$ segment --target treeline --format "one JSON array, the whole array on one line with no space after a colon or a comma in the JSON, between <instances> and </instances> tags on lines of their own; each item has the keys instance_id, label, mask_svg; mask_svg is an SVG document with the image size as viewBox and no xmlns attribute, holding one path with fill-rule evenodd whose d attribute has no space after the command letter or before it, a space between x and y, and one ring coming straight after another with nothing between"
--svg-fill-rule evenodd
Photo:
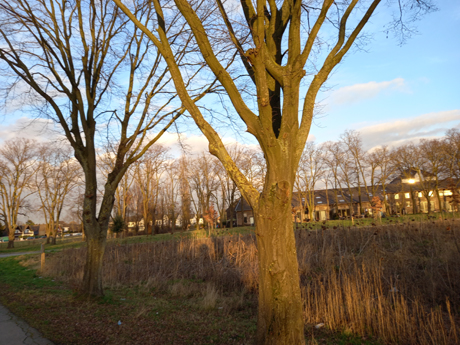
<instances>
[{"instance_id":1,"label":"treeline","mask_svg":"<svg viewBox=\"0 0 460 345\"><path fill-rule=\"evenodd\" d=\"M166 148L160 145L153 145L145 155L129 168L116 190L113 215L121 217L127 226L131 222L136 233L139 229L139 222L144 221L146 233L155 233L178 226L185 230L194 222L198 223L212 211L222 226L233 226L235 218L234 208L241 195L237 187L218 160L209 153L173 157ZM373 196L380 190L385 194L385 186L398 176L415 173L421 186L426 185L426 190L437 186L440 181L450 178L457 184L460 179L460 130L450 129L443 138L422 140L397 147L382 146L366 151L359 133L355 131L345 131L338 141L321 143L307 142L299 164L294 191L298 194L303 210L308 209L310 213L309 218L313 218L314 207L314 191L318 189L334 190L334 199L331 203L338 203L338 197L344 193ZM4 142L0 149L0 216L4 229L13 229L18 225L18 217L40 213L48 226L47 231L48 239L56 239L58 225L64 216L67 220L82 221L83 172L73 156L70 148L61 144L39 143L33 140L21 138ZM235 143L228 149L232 158L251 183L261 191L264 182L265 164L261 151ZM113 167L115 156L108 148L99 153L97 161L100 177L106 177ZM432 196L439 198L439 192Z\"/></svg>"}]
</instances>

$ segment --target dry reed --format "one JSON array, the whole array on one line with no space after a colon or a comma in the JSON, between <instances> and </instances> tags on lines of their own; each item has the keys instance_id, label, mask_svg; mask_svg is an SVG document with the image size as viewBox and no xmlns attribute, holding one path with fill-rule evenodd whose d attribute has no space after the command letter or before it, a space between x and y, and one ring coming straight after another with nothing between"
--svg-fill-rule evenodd
<instances>
[{"instance_id":1,"label":"dry reed","mask_svg":"<svg viewBox=\"0 0 460 345\"><path fill-rule=\"evenodd\" d=\"M325 323L329 328L364 335L372 335L389 344L458 344L460 339L458 317L460 309L460 270L459 221L421 222L363 228L344 228L310 231L305 228L296 231L296 237L300 279L305 307L305 320L307 324ZM183 296L187 294L183 286L170 284L184 279L205 281L207 285L203 294L203 308L215 308L218 294L244 290L256 292L258 283L257 252L254 235L236 235L231 237L188 239L175 241L140 243L122 246L108 244L104 262L104 282L108 287L140 285L168 286L171 293ZM82 276L86 248L67 250L52 257L47 262L47 273L77 285Z\"/></svg>"}]
</instances>

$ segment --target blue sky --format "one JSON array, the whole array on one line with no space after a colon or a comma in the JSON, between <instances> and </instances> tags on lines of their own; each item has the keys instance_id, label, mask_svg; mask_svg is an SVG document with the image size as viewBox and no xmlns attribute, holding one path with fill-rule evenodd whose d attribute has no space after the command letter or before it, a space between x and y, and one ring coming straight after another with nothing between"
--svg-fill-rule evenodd
<instances>
[{"instance_id":1,"label":"blue sky","mask_svg":"<svg viewBox=\"0 0 460 345\"><path fill-rule=\"evenodd\" d=\"M365 47L367 51L356 51L349 54L334 72L328 83L330 90L319 95L318 100L322 100L324 110L322 116L314 120L311 131L311 137L317 142L336 140L345 129L355 129L361 131L366 148L371 148L383 144L398 145L410 140L432 137L442 136L446 129L460 126L460 1L450 0L437 1L439 11L429 14L416 24L419 32L402 46L390 34L388 39L382 29L384 23L378 13L366 29L374 34L374 39ZM48 138L50 134L39 131L47 121L38 119L33 126L24 128L27 118L18 118L16 112L16 117L8 116L0 117L0 140L17 136L19 129L23 135ZM186 135L188 143L194 152L207 148L207 141L196 130ZM174 133L165 136L162 141L165 145L173 146L176 141ZM224 134L230 143L235 140L230 130Z\"/></svg>"},{"instance_id":2,"label":"blue sky","mask_svg":"<svg viewBox=\"0 0 460 345\"><path fill-rule=\"evenodd\" d=\"M380 139L383 144L403 142L406 138L413 139L424 137L442 136L446 128L460 127L460 1L443 0L438 2L439 11L430 14L417 23L419 34L414 36L402 46L398 45L396 40L382 32L375 34L373 40L366 48L367 52L359 51L349 55L337 69L328 84L334 88L323 96L325 107L325 115L316 120L311 131L317 142L336 140L345 129L361 130L366 147L374 147ZM395 133L398 127L400 133Z\"/></svg>"}]
</instances>

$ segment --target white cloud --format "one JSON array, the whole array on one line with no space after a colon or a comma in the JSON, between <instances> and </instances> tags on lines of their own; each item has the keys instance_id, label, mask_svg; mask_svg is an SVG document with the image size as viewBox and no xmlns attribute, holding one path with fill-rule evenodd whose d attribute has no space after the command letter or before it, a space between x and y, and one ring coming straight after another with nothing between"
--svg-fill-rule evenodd
<instances>
[{"instance_id":1,"label":"white cloud","mask_svg":"<svg viewBox=\"0 0 460 345\"><path fill-rule=\"evenodd\" d=\"M446 130L451 128L460 126L460 109L423 114L419 116L386 122L361 128L359 131L362 137L364 145L368 148L372 148L383 145L398 146L411 141L417 141L423 138L430 138L443 136Z\"/></svg>"},{"instance_id":2,"label":"white cloud","mask_svg":"<svg viewBox=\"0 0 460 345\"><path fill-rule=\"evenodd\" d=\"M170 149L170 154L177 157L183 154L184 152L188 154L195 155L199 154L203 152L209 152L209 143L206 137L202 134L196 135L191 135L183 133L178 137L177 133L164 133L158 141L158 143ZM258 148L258 145L244 144L240 142L233 138L225 138L225 137L221 139L227 149L233 145L237 143L241 146L243 146L254 149ZM154 134L151 135L153 138Z\"/></svg>"},{"instance_id":3,"label":"white cloud","mask_svg":"<svg viewBox=\"0 0 460 345\"><path fill-rule=\"evenodd\" d=\"M377 82L373 81L367 83L357 84L340 88L332 93L331 99L333 103L338 104L351 104L361 102L361 101L373 98L385 91L392 91L407 92L407 87L405 82L403 78L397 78L390 81Z\"/></svg>"},{"instance_id":4,"label":"white cloud","mask_svg":"<svg viewBox=\"0 0 460 345\"><path fill-rule=\"evenodd\" d=\"M0 124L0 141L5 141L7 140L21 137L30 139L34 139L41 142L52 140L57 140L62 138L62 136L55 127L55 123L51 120L43 119L32 119L25 117L20 117L15 122L7 124Z\"/></svg>"}]
</instances>

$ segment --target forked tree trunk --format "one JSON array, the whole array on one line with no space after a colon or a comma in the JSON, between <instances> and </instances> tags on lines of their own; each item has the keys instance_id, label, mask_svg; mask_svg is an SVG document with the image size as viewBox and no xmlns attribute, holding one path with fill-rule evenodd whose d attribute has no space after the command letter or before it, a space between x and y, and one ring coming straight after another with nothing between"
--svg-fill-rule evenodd
<instances>
[{"instance_id":1,"label":"forked tree trunk","mask_svg":"<svg viewBox=\"0 0 460 345\"><path fill-rule=\"evenodd\" d=\"M301 299L297 257L291 210L291 202L292 192L288 181L282 181L272 186L269 191L264 191L260 197L258 211L255 215L258 253L259 275L259 305L257 335L256 343L266 345L297 345L305 343L304 330L303 305Z\"/></svg>"},{"instance_id":2,"label":"forked tree trunk","mask_svg":"<svg viewBox=\"0 0 460 345\"><path fill-rule=\"evenodd\" d=\"M87 256L84 271L84 275L82 284L81 288L83 293L87 296L96 297L103 297L102 272L103 257L104 255L106 244L106 237L98 238L91 238L88 235L87 240Z\"/></svg>"}]
</instances>

